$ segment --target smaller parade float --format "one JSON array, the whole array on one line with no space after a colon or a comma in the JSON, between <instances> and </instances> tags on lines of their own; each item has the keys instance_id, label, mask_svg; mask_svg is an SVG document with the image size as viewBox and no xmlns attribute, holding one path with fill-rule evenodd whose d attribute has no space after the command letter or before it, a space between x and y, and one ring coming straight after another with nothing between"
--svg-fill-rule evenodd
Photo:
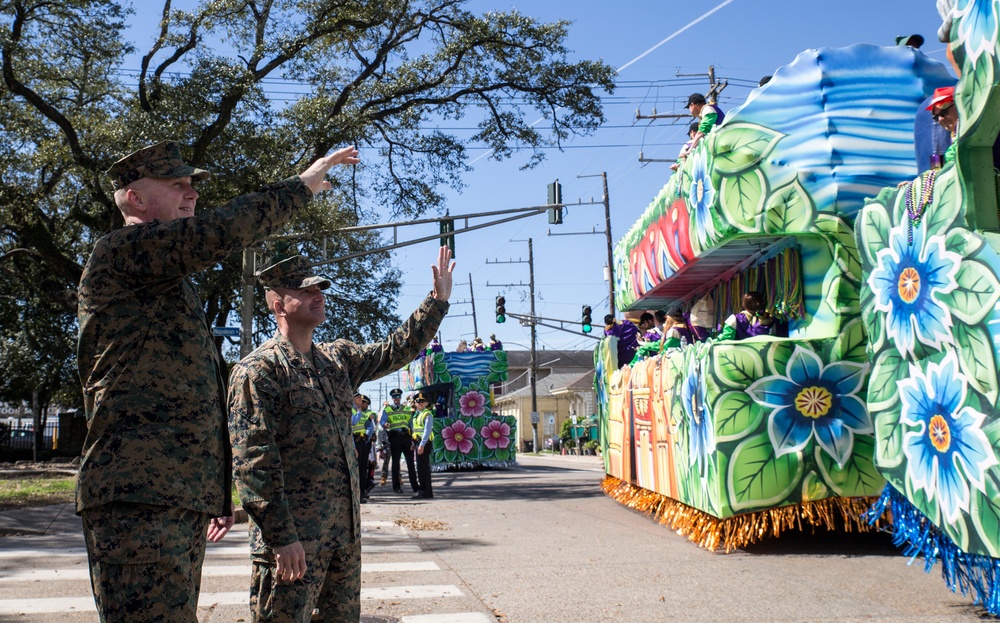
<instances>
[{"instance_id":1,"label":"smaller parade float","mask_svg":"<svg viewBox=\"0 0 1000 623\"><path fill-rule=\"evenodd\" d=\"M511 467L516 465L516 418L509 416L494 414L494 385L507 380L507 354L495 341L493 346L482 346L463 352L444 352L436 341L404 371L404 383L407 391L423 391L435 406L431 463L433 471L490 467Z\"/></svg>"},{"instance_id":2,"label":"smaller parade float","mask_svg":"<svg viewBox=\"0 0 1000 623\"><path fill-rule=\"evenodd\" d=\"M616 297L624 310L689 309L698 300L714 310L705 328L716 332L732 314L741 313L741 296L750 289L765 293L769 313L788 321L788 337L760 336L738 341L713 338L634 362L617 361L617 337L605 338L595 352L596 381L606 473L604 491L621 502L651 515L705 548L729 550L806 526L848 530L868 530L863 514L882 491L886 482L874 464L877 437L865 398L872 382L864 322L861 317L862 263L854 235L855 219L867 198L916 175L912 121L921 102L937 88L954 83L944 66L909 47L857 46L806 51L755 91L698 145L630 231L618 243L615 254Z\"/></svg>"}]
</instances>

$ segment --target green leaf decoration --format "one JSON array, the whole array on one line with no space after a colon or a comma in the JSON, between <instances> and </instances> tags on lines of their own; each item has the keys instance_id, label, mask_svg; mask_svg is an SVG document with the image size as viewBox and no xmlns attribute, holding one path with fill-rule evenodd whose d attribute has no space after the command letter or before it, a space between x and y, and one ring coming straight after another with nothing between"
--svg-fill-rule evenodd
<instances>
[{"instance_id":1,"label":"green leaf decoration","mask_svg":"<svg viewBox=\"0 0 1000 623\"><path fill-rule=\"evenodd\" d=\"M992 339L984 327L959 324L953 330L958 347L958 354L962 370L968 377L973 388L984 395L990 404L994 404L1000 394L1000 389L998 385L996 361Z\"/></svg>"},{"instance_id":2,"label":"green leaf decoration","mask_svg":"<svg viewBox=\"0 0 1000 623\"><path fill-rule=\"evenodd\" d=\"M727 483L730 501L735 512L756 508L776 506L787 498L800 484L804 471L804 467L797 453L789 453L780 457L776 456L767 432L746 439L740 443L734 451L730 462Z\"/></svg>"},{"instance_id":3,"label":"green leaf decoration","mask_svg":"<svg viewBox=\"0 0 1000 623\"><path fill-rule=\"evenodd\" d=\"M768 374L778 374L782 375L786 373L787 364L793 353L794 349L789 342L773 342L768 345L765 357Z\"/></svg>"},{"instance_id":4,"label":"green leaf decoration","mask_svg":"<svg viewBox=\"0 0 1000 623\"><path fill-rule=\"evenodd\" d=\"M767 210L764 221L764 232L769 233L789 233L808 232L813 228L816 215L816 210L813 200L797 178L792 182L775 190L767 201L766 206Z\"/></svg>"},{"instance_id":5,"label":"green leaf decoration","mask_svg":"<svg viewBox=\"0 0 1000 623\"><path fill-rule=\"evenodd\" d=\"M875 413L892 408L898 401L898 382L906 377L908 369L906 363L895 349L889 348L879 354L875 361L869 381L868 400L868 408L870 413Z\"/></svg>"},{"instance_id":6,"label":"green leaf decoration","mask_svg":"<svg viewBox=\"0 0 1000 623\"><path fill-rule=\"evenodd\" d=\"M858 280L862 278L861 260L858 252L853 230L842 217L821 213L816 216L815 229L834 238L835 242L836 255L838 264L845 273Z\"/></svg>"},{"instance_id":7,"label":"green leaf decoration","mask_svg":"<svg viewBox=\"0 0 1000 623\"><path fill-rule=\"evenodd\" d=\"M961 204L961 195L956 187L957 175L954 168L949 168L936 179L934 191L934 200L927 210L922 220L928 235L945 235L950 229L959 215Z\"/></svg>"},{"instance_id":8,"label":"green leaf decoration","mask_svg":"<svg viewBox=\"0 0 1000 623\"><path fill-rule=\"evenodd\" d=\"M768 191L766 178L760 170L755 168L738 175L724 178L721 185L719 203L731 223L740 230L746 232L755 232L760 230L760 218L764 210L764 200Z\"/></svg>"},{"instance_id":9,"label":"green leaf decoration","mask_svg":"<svg viewBox=\"0 0 1000 623\"><path fill-rule=\"evenodd\" d=\"M903 451L903 441L904 427L900 420L900 409L891 409L874 413L875 457L877 467L883 470L895 468L901 465L905 458Z\"/></svg>"},{"instance_id":10,"label":"green leaf decoration","mask_svg":"<svg viewBox=\"0 0 1000 623\"><path fill-rule=\"evenodd\" d=\"M1000 557L1000 506L993 500L1000 500L1000 493L993 478L985 478L985 493L970 486L971 492L970 514L973 521L973 525L981 542L986 550L985 554L994 558Z\"/></svg>"},{"instance_id":11,"label":"green leaf decoration","mask_svg":"<svg viewBox=\"0 0 1000 623\"><path fill-rule=\"evenodd\" d=\"M866 352L867 342L863 323L860 318L856 318L842 327L840 332L833 342L829 361L847 361L859 363L867 363L868 357Z\"/></svg>"},{"instance_id":12,"label":"green leaf decoration","mask_svg":"<svg viewBox=\"0 0 1000 623\"><path fill-rule=\"evenodd\" d=\"M712 133L713 140L709 147L714 158L715 172L723 177L739 175L756 166L772 151L774 147L785 135L760 125L745 123L732 123L719 128Z\"/></svg>"},{"instance_id":13,"label":"green leaf decoration","mask_svg":"<svg viewBox=\"0 0 1000 623\"><path fill-rule=\"evenodd\" d=\"M960 117L962 125L958 139L960 140L969 133L976 130L985 106L990 99L988 95L995 81L994 56L990 54L982 54L977 60L974 68L971 72L966 68L956 89L956 101L963 111Z\"/></svg>"},{"instance_id":14,"label":"green leaf decoration","mask_svg":"<svg viewBox=\"0 0 1000 623\"><path fill-rule=\"evenodd\" d=\"M883 205L876 203L868 203L862 211L860 219L860 228L862 244L869 264L877 266L877 252L889 246L889 235L891 224L888 213Z\"/></svg>"},{"instance_id":15,"label":"green leaf decoration","mask_svg":"<svg viewBox=\"0 0 1000 623\"><path fill-rule=\"evenodd\" d=\"M871 354L872 353L879 352L884 346L886 338L884 328L885 313L878 313L874 311L874 299L866 285L865 288L869 295L870 304L864 304L862 317L865 322L865 326Z\"/></svg>"},{"instance_id":16,"label":"green leaf decoration","mask_svg":"<svg viewBox=\"0 0 1000 623\"><path fill-rule=\"evenodd\" d=\"M992 271L986 265L975 260L967 260L962 262L956 278L958 286L948 294L938 294L937 299L951 309L952 314L961 321L970 324L977 324L989 315L1000 296L1000 282Z\"/></svg>"},{"instance_id":17,"label":"green leaf decoration","mask_svg":"<svg viewBox=\"0 0 1000 623\"><path fill-rule=\"evenodd\" d=\"M833 458L816 443L814 457L824 481L838 496L847 497L877 496L885 485L885 481L876 468L872 460L875 453L875 444L871 435L854 435L854 443L852 451L844 465L840 467Z\"/></svg>"},{"instance_id":18,"label":"green leaf decoration","mask_svg":"<svg viewBox=\"0 0 1000 623\"><path fill-rule=\"evenodd\" d=\"M941 526L946 534L956 543L961 550L967 551L969 547L969 530L966 515L960 514L958 518L954 521L943 522Z\"/></svg>"},{"instance_id":19,"label":"green leaf decoration","mask_svg":"<svg viewBox=\"0 0 1000 623\"><path fill-rule=\"evenodd\" d=\"M721 395L715 403L712 409L714 416L715 432L717 442L733 441L743 437L752 432L756 431L763 419L764 409L759 405L744 391L730 391Z\"/></svg>"},{"instance_id":20,"label":"green leaf decoration","mask_svg":"<svg viewBox=\"0 0 1000 623\"><path fill-rule=\"evenodd\" d=\"M825 499L831 496L830 490L818 475L813 471L809 471L803 479L800 496L802 502L807 502Z\"/></svg>"},{"instance_id":21,"label":"green leaf decoration","mask_svg":"<svg viewBox=\"0 0 1000 623\"><path fill-rule=\"evenodd\" d=\"M947 232L945 245L947 249L956 253L964 257L970 257L982 248L984 240L980 234L961 227L955 227Z\"/></svg>"},{"instance_id":22,"label":"green leaf decoration","mask_svg":"<svg viewBox=\"0 0 1000 623\"><path fill-rule=\"evenodd\" d=\"M940 518L940 511L938 503L936 499L929 499L923 489L914 488L909 477L905 477L904 493L905 497L933 523L940 527L941 523Z\"/></svg>"},{"instance_id":23,"label":"green leaf decoration","mask_svg":"<svg viewBox=\"0 0 1000 623\"><path fill-rule=\"evenodd\" d=\"M720 383L734 389L744 389L763 375L763 362L759 353L751 347L736 345L717 345L716 350L716 355L713 359L714 372Z\"/></svg>"}]
</instances>

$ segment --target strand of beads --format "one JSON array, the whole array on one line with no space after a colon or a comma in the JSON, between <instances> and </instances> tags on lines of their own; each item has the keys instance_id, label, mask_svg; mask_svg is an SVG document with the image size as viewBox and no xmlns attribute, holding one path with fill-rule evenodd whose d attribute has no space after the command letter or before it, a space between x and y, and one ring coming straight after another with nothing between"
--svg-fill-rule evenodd
<instances>
[{"instance_id":1,"label":"strand of beads","mask_svg":"<svg viewBox=\"0 0 1000 623\"><path fill-rule=\"evenodd\" d=\"M934 186L938 170L930 169L922 174L907 186L904 196L906 211L908 219L907 240L910 246L913 242L913 228L919 226L926 209L933 199ZM919 201L914 205L915 188L919 186Z\"/></svg>"}]
</instances>

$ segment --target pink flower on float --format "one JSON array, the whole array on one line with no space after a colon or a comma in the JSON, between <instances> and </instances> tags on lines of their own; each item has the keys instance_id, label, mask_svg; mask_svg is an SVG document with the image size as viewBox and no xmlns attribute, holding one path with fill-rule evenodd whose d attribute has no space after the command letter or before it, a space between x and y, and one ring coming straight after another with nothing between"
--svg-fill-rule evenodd
<instances>
[{"instance_id":1,"label":"pink flower on float","mask_svg":"<svg viewBox=\"0 0 1000 623\"><path fill-rule=\"evenodd\" d=\"M449 451L457 451L462 454L467 454L472 450L473 444L472 440L475 436L475 429L458 419L454 424L444 428L442 432L445 448Z\"/></svg>"},{"instance_id":2,"label":"pink flower on float","mask_svg":"<svg viewBox=\"0 0 1000 623\"><path fill-rule=\"evenodd\" d=\"M491 420L488 424L480 429L480 434L484 440L484 445L488 448L494 450L507 448L509 445L510 426L507 424L498 420Z\"/></svg>"},{"instance_id":3,"label":"pink flower on float","mask_svg":"<svg viewBox=\"0 0 1000 623\"><path fill-rule=\"evenodd\" d=\"M460 406L460 411L463 417L476 417L480 416L485 412L486 404L486 397L481 393L474 390L470 390L459 398Z\"/></svg>"}]
</instances>

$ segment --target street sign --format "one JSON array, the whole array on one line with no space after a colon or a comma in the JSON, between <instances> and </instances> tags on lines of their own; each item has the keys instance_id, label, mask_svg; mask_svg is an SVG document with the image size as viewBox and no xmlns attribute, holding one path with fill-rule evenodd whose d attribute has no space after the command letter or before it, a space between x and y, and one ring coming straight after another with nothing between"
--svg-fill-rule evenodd
<instances>
[{"instance_id":1,"label":"street sign","mask_svg":"<svg viewBox=\"0 0 1000 623\"><path fill-rule=\"evenodd\" d=\"M538 424L540 421L540 416L539 412L531 412L530 416L532 425L533 424Z\"/></svg>"},{"instance_id":2,"label":"street sign","mask_svg":"<svg viewBox=\"0 0 1000 623\"><path fill-rule=\"evenodd\" d=\"M230 337L234 337L239 338L241 334L241 329L238 327L212 327L213 336L217 337L221 336Z\"/></svg>"}]
</instances>

